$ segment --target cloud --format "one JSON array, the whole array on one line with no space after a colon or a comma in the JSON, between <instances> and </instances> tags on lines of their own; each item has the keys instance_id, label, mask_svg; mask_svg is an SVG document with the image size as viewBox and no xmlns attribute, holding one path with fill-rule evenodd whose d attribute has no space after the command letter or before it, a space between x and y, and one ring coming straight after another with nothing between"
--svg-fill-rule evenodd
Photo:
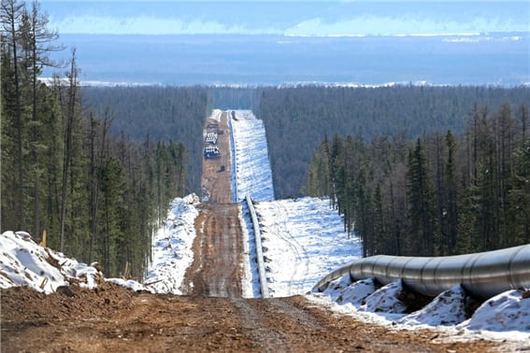
<instances>
[{"instance_id":1,"label":"cloud","mask_svg":"<svg viewBox=\"0 0 530 353\"><path fill-rule=\"evenodd\" d=\"M216 20L193 19L188 21L177 18L164 18L144 16L124 18L85 15L85 16L68 17L56 22L52 21L50 26L59 28L60 33L66 34L70 33L113 34L138 34L153 35L176 34L282 34L281 29L271 28L250 28L244 25L235 23L227 25Z\"/></svg>"},{"instance_id":2,"label":"cloud","mask_svg":"<svg viewBox=\"0 0 530 353\"><path fill-rule=\"evenodd\" d=\"M413 35L430 34L434 35L449 34L469 34L476 33L518 31L528 31L527 25L522 23L518 24L509 19L505 20L499 20L498 18L490 19L482 17L478 17L469 22L459 22L452 20L435 20L427 18L405 17L400 18L384 16L357 16L349 19L343 19L333 22L328 22L319 18L315 18L303 21L294 26L287 29L284 34L295 36L329 36L352 35Z\"/></svg>"}]
</instances>

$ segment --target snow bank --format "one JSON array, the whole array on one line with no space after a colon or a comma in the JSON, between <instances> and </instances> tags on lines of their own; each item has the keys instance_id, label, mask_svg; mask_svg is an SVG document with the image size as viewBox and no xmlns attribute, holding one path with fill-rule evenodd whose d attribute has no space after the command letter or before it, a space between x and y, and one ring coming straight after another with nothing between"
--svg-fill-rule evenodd
<instances>
[{"instance_id":1,"label":"snow bank","mask_svg":"<svg viewBox=\"0 0 530 353\"><path fill-rule=\"evenodd\" d=\"M514 290L503 293L484 302L474 313L470 319L466 318L466 303L471 300L460 285L454 287L441 293L422 309L411 313L406 313L406 307L399 299L402 288L400 279L377 290L373 279L369 278L352 283L348 274L330 283L325 292L317 293L307 297L322 305L330 306L332 310L348 315L367 322L381 324L393 329L435 328L444 333L443 340L462 340L485 339L501 342L507 350L529 348L530 340L530 292L523 290Z\"/></svg>"},{"instance_id":2,"label":"snow bank","mask_svg":"<svg viewBox=\"0 0 530 353\"><path fill-rule=\"evenodd\" d=\"M182 198L177 198L173 200L164 226L160 228L153 238L152 255L152 260L149 265L144 283L153 292L161 293L182 294L180 288L186 271L193 261L193 251L192 246L196 235L195 224L195 220L199 213L197 206L200 202L199 196L192 194Z\"/></svg>"},{"instance_id":3,"label":"snow bank","mask_svg":"<svg viewBox=\"0 0 530 353\"><path fill-rule=\"evenodd\" d=\"M28 286L40 292L50 293L55 291L56 287L67 285L60 268L54 266L51 262L51 258L47 250L34 242L28 233L22 232L18 232L6 231L0 235L0 287L5 288L16 286Z\"/></svg>"},{"instance_id":4,"label":"snow bank","mask_svg":"<svg viewBox=\"0 0 530 353\"><path fill-rule=\"evenodd\" d=\"M459 327L466 328L472 330L484 330L500 332L519 331L523 331L529 333L528 337L530 340L530 291L526 290L512 290L500 294L488 300L481 305L470 319L462 323Z\"/></svg>"},{"instance_id":5,"label":"snow bank","mask_svg":"<svg viewBox=\"0 0 530 353\"><path fill-rule=\"evenodd\" d=\"M178 198L173 201L166 222L166 226L160 229L153 240L153 259L147 272L146 286L136 281L117 278L111 278L105 279L97 263L90 265L79 262L62 254L36 244L28 233L7 231L0 235L0 288L6 288L16 286L27 286L44 293L49 294L55 292L58 287L75 283L86 288L94 288L102 281L108 281L135 290L147 290L154 292L180 294L180 286L186 269L193 260L192 244L195 237L194 221L199 212L195 206L200 202L196 195L189 195L184 198Z\"/></svg>"},{"instance_id":6,"label":"snow bank","mask_svg":"<svg viewBox=\"0 0 530 353\"><path fill-rule=\"evenodd\" d=\"M67 257L63 254L41 246L33 241L27 232L18 232L6 231L0 235L0 288L7 288L15 286L26 286L47 294L55 292L58 287L76 283L85 288L95 288L100 281L106 280L101 272L97 263L88 265ZM138 282L131 281L121 284L130 288L145 289Z\"/></svg>"}]
</instances>

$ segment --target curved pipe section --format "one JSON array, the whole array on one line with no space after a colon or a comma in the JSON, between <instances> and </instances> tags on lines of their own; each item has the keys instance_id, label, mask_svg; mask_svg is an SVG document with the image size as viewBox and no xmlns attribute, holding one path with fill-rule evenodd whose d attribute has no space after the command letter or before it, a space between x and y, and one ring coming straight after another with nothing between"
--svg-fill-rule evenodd
<instances>
[{"instance_id":1,"label":"curved pipe section","mask_svg":"<svg viewBox=\"0 0 530 353\"><path fill-rule=\"evenodd\" d=\"M409 287L423 295L434 296L460 283L466 291L478 297L486 299L511 289L530 287L530 244L520 246L488 252L442 257L407 257L380 255L364 258L342 267L332 272L322 279L312 289L322 291L328 286L330 282L348 273L353 281L360 280L371 276L384 285L394 281L400 279Z\"/></svg>"}]
</instances>

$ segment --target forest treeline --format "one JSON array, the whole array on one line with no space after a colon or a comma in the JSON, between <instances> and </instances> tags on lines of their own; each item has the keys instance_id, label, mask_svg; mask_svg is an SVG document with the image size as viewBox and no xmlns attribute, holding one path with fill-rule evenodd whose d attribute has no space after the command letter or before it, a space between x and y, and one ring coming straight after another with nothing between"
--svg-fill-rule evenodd
<instances>
[{"instance_id":1,"label":"forest treeline","mask_svg":"<svg viewBox=\"0 0 530 353\"><path fill-rule=\"evenodd\" d=\"M79 83L79 70L74 49L65 66L49 61L51 51L64 49L56 45L58 34L48 29L48 17L42 14L36 1L29 5L17 0L2 0L1 7L2 32L1 55L1 230L26 230L38 239L46 233L47 245L83 262L99 262L108 276L117 276L121 273L141 278L151 250L151 236L158 222L165 217L170 199L184 194L188 153L184 145L170 138L166 140L145 136L141 143L132 140L123 125L112 134L115 115L108 106L102 112L84 105ZM46 83L41 81L40 76L44 66L54 66L66 73Z\"/></svg>"},{"instance_id":2,"label":"forest treeline","mask_svg":"<svg viewBox=\"0 0 530 353\"><path fill-rule=\"evenodd\" d=\"M110 131L114 134L124 132L129 138L137 143L144 143L149 139L161 140L167 142L171 140L178 141L186 146L189 155L186 166L187 175L186 186L186 193L200 192L200 184L202 169L202 134L206 117L211 113L212 107L208 92L205 87L139 86L135 87L82 87L83 105L89 107L102 114L110 108L114 117L113 124Z\"/></svg>"},{"instance_id":3,"label":"forest treeline","mask_svg":"<svg viewBox=\"0 0 530 353\"><path fill-rule=\"evenodd\" d=\"M474 105L488 106L491 111L499 109L506 102L513 108L530 101L530 87L482 87L453 86L439 87L398 85L386 87L338 87L308 86L271 88L260 88L259 93L252 102L256 115L264 121L266 129L276 197L299 196L304 195L303 188L313 153L326 136L332 137L336 134L343 136L360 136L367 141L377 136L405 136L409 138L416 138L430 132L451 130L456 133L464 130ZM249 93L239 89L240 94L248 97Z\"/></svg>"},{"instance_id":4,"label":"forest treeline","mask_svg":"<svg viewBox=\"0 0 530 353\"><path fill-rule=\"evenodd\" d=\"M305 191L311 196L328 196L340 214L344 215L345 228L363 239L364 255L388 254L395 255L428 256L449 255L485 251L530 243L530 153L529 106L524 104L514 107L506 103L494 111L485 106L472 105L462 131L456 133L450 130L425 134L413 140L402 134L392 136L380 135L366 140L361 135L334 136L321 142L313 157Z\"/></svg>"},{"instance_id":5,"label":"forest treeline","mask_svg":"<svg viewBox=\"0 0 530 353\"><path fill-rule=\"evenodd\" d=\"M202 142L200 138L205 117L209 115L212 108L227 109L251 109L265 123L276 198L304 195L303 188L313 153L325 136L345 135L360 136L366 139L381 135L393 136L398 135L414 138L430 132L451 130L457 132L464 130L474 104L496 110L505 102L515 107L530 100L530 87L439 87L398 85L387 87L337 87L315 86L273 87L95 87L83 88L84 103L103 114L107 106L111 107L115 118L113 125L114 131L124 131L135 141L142 143L148 134L153 139L176 139L186 146L190 153L186 191L200 193L201 159Z\"/></svg>"}]
</instances>

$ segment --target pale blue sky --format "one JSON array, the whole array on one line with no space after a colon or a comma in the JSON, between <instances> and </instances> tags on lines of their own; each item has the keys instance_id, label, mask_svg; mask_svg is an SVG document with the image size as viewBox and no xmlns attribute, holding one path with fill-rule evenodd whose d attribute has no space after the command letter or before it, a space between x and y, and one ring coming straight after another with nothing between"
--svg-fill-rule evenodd
<instances>
[{"instance_id":1,"label":"pale blue sky","mask_svg":"<svg viewBox=\"0 0 530 353\"><path fill-rule=\"evenodd\" d=\"M447 1L341 1L336 0L298 1L249 0L245 1L204 0L184 1L175 0L149 1L124 0L106 1L99 0L59 2L44 0L42 6L49 16L51 24L61 33L152 34L268 34L308 36L375 35L473 34L497 32L530 32L530 1L488 1L470 0L465 2Z\"/></svg>"}]
</instances>

